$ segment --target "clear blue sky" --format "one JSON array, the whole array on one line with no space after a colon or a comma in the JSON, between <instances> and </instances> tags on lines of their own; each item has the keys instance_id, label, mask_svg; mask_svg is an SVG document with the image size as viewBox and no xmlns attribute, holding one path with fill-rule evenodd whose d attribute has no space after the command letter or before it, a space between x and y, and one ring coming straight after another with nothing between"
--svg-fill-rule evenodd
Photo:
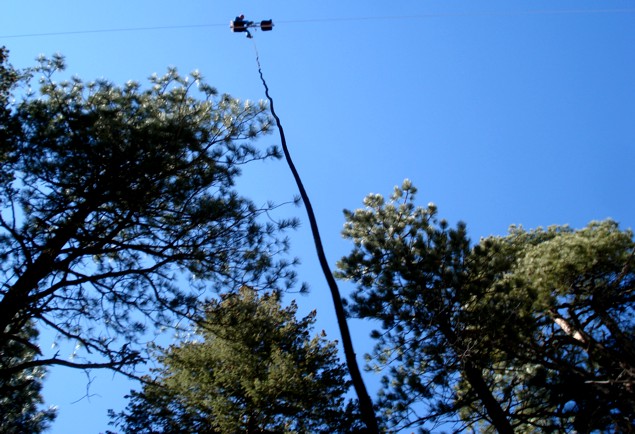
<instances>
[{"instance_id":1,"label":"clear blue sky","mask_svg":"<svg viewBox=\"0 0 635 434\"><path fill-rule=\"evenodd\" d=\"M492 234L504 235L510 223L532 228L560 223L580 227L592 220L614 218L624 228L635 227L635 1L580 0L490 1L459 0L365 1L216 1L112 0L105 2L4 0L0 22L0 44L10 48L12 64L19 67L33 65L36 55L60 52L67 57L68 71L87 80L104 77L121 84L130 79L141 81L174 65L183 73L197 69L221 91L243 99L264 99L256 67L253 42L229 31L228 22L241 11L250 19L273 19L277 27L270 33L257 32L254 39L293 157L314 205L329 260L332 264L352 248L340 236L344 208L357 208L369 192L388 194L407 177L419 188L418 203L436 202L441 216L452 222L466 221L473 240ZM89 392L93 397L72 403L86 394L87 381L83 373L54 368L45 383L46 403L60 407L52 434L98 433L107 430L107 408L121 409L125 404L122 396L134 385L107 372L94 372ZM328 293L315 256L307 222L292 237L293 253L302 259L300 278L312 285L311 295L297 299L304 313L318 308L318 329L325 328L332 339L338 338ZM261 203L269 199L283 203L298 193L284 161L248 167L240 184L243 192ZM370 349L367 323L353 325L358 355ZM305 220L303 208L286 207L282 212ZM275 134L261 140L262 147L280 142ZM75 32L44 36L8 36ZM142 28L147 30L93 31Z\"/></svg>"}]
</instances>

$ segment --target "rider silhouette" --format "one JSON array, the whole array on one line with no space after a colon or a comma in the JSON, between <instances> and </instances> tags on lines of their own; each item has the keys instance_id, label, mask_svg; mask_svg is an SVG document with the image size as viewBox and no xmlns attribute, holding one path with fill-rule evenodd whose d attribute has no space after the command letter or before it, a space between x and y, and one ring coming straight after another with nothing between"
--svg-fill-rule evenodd
<instances>
[{"instance_id":1,"label":"rider silhouette","mask_svg":"<svg viewBox=\"0 0 635 434\"><path fill-rule=\"evenodd\" d=\"M243 31L247 33L247 38L251 39L252 37L251 33L250 33L248 28L252 23L253 25L253 21L249 21L244 19L244 14L240 14L242 15L237 16L234 21L234 29L240 29L236 31Z\"/></svg>"}]
</instances>

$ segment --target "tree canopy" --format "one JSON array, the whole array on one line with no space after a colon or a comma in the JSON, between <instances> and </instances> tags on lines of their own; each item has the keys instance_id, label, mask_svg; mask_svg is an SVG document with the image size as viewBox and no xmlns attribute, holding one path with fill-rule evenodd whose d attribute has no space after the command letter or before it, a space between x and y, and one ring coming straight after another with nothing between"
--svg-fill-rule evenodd
<instances>
[{"instance_id":1,"label":"tree canopy","mask_svg":"<svg viewBox=\"0 0 635 434\"><path fill-rule=\"evenodd\" d=\"M597 430L606 431L632 432L635 421L635 337L634 260L635 245L631 230L621 231L615 221L592 222L580 230L557 226L529 231L514 226L507 237L489 237L476 246L475 269L498 269L503 264L505 272L496 276L485 295L470 307L471 313L482 328L493 349L492 366L487 374L493 389L524 429L588 432Z\"/></svg>"},{"instance_id":2,"label":"tree canopy","mask_svg":"<svg viewBox=\"0 0 635 434\"><path fill-rule=\"evenodd\" d=\"M343 235L354 242L354 251L339 262L339 277L357 282L350 309L353 315L380 321L381 329L371 334L377 341L370 368L387 369L379 402L389 426L415 428L425 431L443 422L455 422L458 430L513 432L559 432L605 430L630 431L635 419L633 339L634 313L633 233L620 230L614 221L594 222L578 231L563 226L527 231L513 227L508 236L487 238L472 246L463 222L452 228L438 216L434 203L422 208L414 205L415 188L407 181L387 200L376 194L366 197L365 208L347 212Z\"/></svg>"},{"instance_id":3,"label":"tree canopy","mask_svg":"<svg viewBox=\"0 0 635 434\"><path fill-rule=\"evenodd\" d=\"M128 433L170 433L185 432L208 433L259 433L352 432L360 422L345 401L345 395L350 386L346 378L346 368L338 361L336 342L328 342L323 335L310 336L316 312L296 320L296 304L282 308L278 294L259 295L245 286L238 294L226 295L208 305L206 319L200 323L196 339L160 350L160 367L155 370L152 378L147 378L142 391L131 393L128 408L119 414L111 413L112 419Z\"/></svg>"},{"instance_id":4,"label":"tree canopy","mask_svg":"<svg viewBox=\"0 0 635 434\"><path fill-rule=\"evenodd\" d=\"M42 384L45 372L43 367L35 366L10 375L0 375L0 413L2 417L2 422L0 426L0 432L4 434L40 433L45 431L56 416L55 408L42 409L43 398L41 394ZM17 363L30 363L37 354L32 346L22 344L35 339L38 331L29 323L18 336L23 340L19 342L12 342L0 350L0 370L10 368Z\"/></svg>"},{"instance_id":5,"label":"tree canopy","mask_svg":"<svg viewBox=\"0 0 635 434\"><path fill-rule=\"evenodd\" d=\"M31 367L20 372L6 375L0 374L0 414L2 414L2 426L0 430L4 433L21 433L25 432L36 433L43 432L54 418L56 413L53 407L45 410L39 408L43 400L40 392L45 371L43 367ZM12 89L19 79L19 74L8 62L8 50L0 46L0 143L6 143L12 133L12 129L15 125L10 121L10 114L9 101ZM37 348L29 343L36 339L38 332L29 321L18 333L15 340L0 348L0 373L18 363L30 363L37 354ZM4 146L0 150L0 179L5 180L4 163L8 157L7 150Z\"/></svg>"},{"instance_id":6,"label":"tree canopy","mask_svg":"<svg viewBox=\"0 0 635 434\"><path fill-rule=\"evenodd\" d=\"M210 87L197 72L185 77L172 68L163 76L152 76L147 90L132 80L121 87L103 79L87 83L76 77L64 79L64 59L60 56L39 59L39 66L19 73L2 65L2 102L0 207L0 350L22 346L35 351L34 357L2 365L0 375L10 376L38 366L61 365L78 368L108 368L130 373L128 368L144 358L143 347L137 344L156 325L170 325L174 315L193 316L209 290L236 290L246 283L262 289L283 289L294 283L295 275L284 253L288 244L281 231L295 225L294 220L263 223L259 217L274 205L258 206L235 191L234 183L243 165L255 160L280 157L276 148L259 151L251 142L269 131L271 123L265 103L241 102ZM82 349L74 360L59 354L46 354L37 347L34 335L24 336L23 330L30 326L48 328L60 338L70 340Z\"/></svg>"},{"instance_id":7,"label":"tree canopy","mask_svg":"<svg viewBox=\"0 0 635 434\"><path fill-rule=\"evenodd\" d=\"M247 432L357 432L364 429L354 405L344 397L350 386L333 342L310 336L315 313L298 320L296 304L282 308L279 293L295 284L294 261L287 258L288 242L283 233L297 221L262 219L275 205L258 206L234 189L243 164L280 156L276 147L258 151L253 141L270 131L271 121L266 103L241 102L208 86L197 72L185 77L172 68L163 76L152 75L146 88L132 80L121 87L103 79L91 82L65 76L63 57L41 58L37 67L18 71L9 64L6 49L0 51L0 413L4 416L2 432L43 432L55 416L54 409L41 409L41 388L46 366L59 365L80 369L107 368L135 377L134 366L157 355L158 366L145 380L142 391L132 391L127 409L111 418L127 432ZM416 188L407 180L387 199L376 193L364 198L364 208L345 212L344 237L353 243L352 252L339 261L337 277L356 282L347 313L379 324L371 336L377 342L367 368L384 373L378 402L385 430L418 429L425 433L450 422L458 432L635 432L635 243L632 233L611 220L592 222L582 229L559 226L529 230L512 226L508 234L472 242L462 221L453 227L439 217L436 205L416 206ZM159 327L170 327L177 317L198 324L193 339L148 353L145 344ZM38 347L38 332L45 329L79 348L74 358ZM337 286L329 279L345 336L347 328ZM371 401L363 407L367 426L374 430ZM354 361L353 345L344 345L347 358Z\"/></svg>"}]
</instances>

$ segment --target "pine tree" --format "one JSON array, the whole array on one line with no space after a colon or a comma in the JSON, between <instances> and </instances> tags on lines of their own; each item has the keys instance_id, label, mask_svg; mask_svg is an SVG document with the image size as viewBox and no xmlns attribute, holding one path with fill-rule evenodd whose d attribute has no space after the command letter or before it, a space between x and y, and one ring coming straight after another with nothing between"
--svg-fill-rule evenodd
<instances>
[{"instance_id":1,"label":"pine tree","mask_svg":"<svg viewBox=\"0 0 635 434\"><path fill-rule=\"evenodd\" d=\"M45 431L56 416L55 408L40 409L43 400L41 393L43 379L45 372L44 368L36 366L23 369L16 373L8 373L9 369L17 363L28 365L34 359L38 352L37 348L30 345L23 345L22 342L34 342L37 337L37 330L31 324L23 329L19 337L23 340L19 343L15 342L3 348L0 354L0 372L5 374L0 376L0 412L1 418L0 433L5 434L40 433Z\"/></svg>"},{"instance_id":2,"label":"pine tree","mask_svg":"<svg viewBox=\"0 0 635 434\"><path fill-rule=\"evenodd\" d=\"M507 236L485 238L472 247L463 222L453 229L437 215L436 206L419 207L414 204L415 188L407 181L387 200L377 194L366 197L363 210L347 211L343 235L354 242L354 251L339 262L339 277L357 282L350 310L355 316L378 320L382 327L371 335L377 340L370 367L386 372L380 402L387 422L396 428L417 427L424 431L444 422L455 422L458 431L469 429L485 432L590 432L595 430L629 432L635 421L635 345L634 250L633 233L620 230L614 221L595 222L578 231L563 226L527 231L513 227Z\"/></svg>"},{"instance_id":3,"label":"pine tree","mask_svg":"<svg viewBox=\"0 0 635 434\"><path fill-rule=\"evenodd\" d=\"M358 422L350 407L345 405L345 395L350 386L345 377L346 370L337 357L336 342L327 342L323 336L310 336L316 313L296 320L296 304L282 308L278 295L266 294L260 297L246 286L237 294L226 295L208 305L206 318L198 330L199 339L162 349L159 359L160 366L139 392L132 392L127 410L118 414L111 412L111 418L128 433L167 433L186 432L209 433L322 433L352 432Z\"/></svg>"},{"instance_id":4,"label":"pine tree","mask_svg":"<svg viewBox=\"0 0 635 434\"><path fill-rule=\"evenodd\" d=\"M120 87L104 79L87 83L76 77L58 80L66 65L62 56L40 59L38 66L26 71L15 71L4 63L4 50L0 85L2 99L0 207L0 352L35 349L34 336L23 336L25 327L48 328L62 340L69 340L80 349L73 361L57 353L36 352L31 360L16 359L0 367L0 376L20 375L35 367L58 365L81 369L107 368L133 375L133 366L145 358L143 341L155 326L169 326L175 319L194 315L210 289L236 290L247 283L279 291L293 284L296 276L284 254L288 244L280 235L293 221L263 224L258 217L270 210L270 204L260 208L233 188L242 166L251 161L280 157L276 149L256 150L253 140L269 131L271 120L265 103L243 102L217 92L196 73L184 77L171 68L165 76L153 76L147 89L131 81Z\"/></svg>"},{"instance_id":5,"label":"pine tree","mask_svg":"<svg viewBox=\"0 0 635 434\"><path fill-rule=\"evenodd\" d=\"M486 238L475 247L474 267L483 270L499 270L488 289L470 308L474 323L478 322L493 351L493 368L487 373L497 394L514 413L524 431L592 432L597 431L632 432L635 425L635 287L634 259L635 245L632 232L620 230L616 222L609 220L591 223L578 231L563 225L529 231L514 227L507 236Z\"/></svg>"}]
</instances>

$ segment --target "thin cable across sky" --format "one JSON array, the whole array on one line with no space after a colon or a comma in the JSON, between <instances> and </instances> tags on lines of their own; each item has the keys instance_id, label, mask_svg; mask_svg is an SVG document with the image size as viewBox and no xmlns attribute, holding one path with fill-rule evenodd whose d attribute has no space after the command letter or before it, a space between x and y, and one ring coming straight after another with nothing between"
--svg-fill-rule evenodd
<instances>
[{"instance_id":1,"label":"thin cable across sky","mask_svg":"<svg viewBox=\"0 0 635 434\"><path fill-rule=\"evenodd\" d=\"M413 15L391 16L349 17L337 18L316 18L276 21L276 24L303 24L337 22L374 21L399 20L416 20L438 18L465 17L483 17L537 15L595 14L616 13L624 14L635 13L635 8L624 8L622 9L587 9L547 10L505 11L482 11L419 14ZM212 23L210 24L197 24L179 25L136 27L78 30L50 32L15 34L11 35L0 35L0 38L18 38L73 35L81 34L127 32L142 31L170 30L200 28L227 27L228 23Z\"/></svg>"}]
</instances>

